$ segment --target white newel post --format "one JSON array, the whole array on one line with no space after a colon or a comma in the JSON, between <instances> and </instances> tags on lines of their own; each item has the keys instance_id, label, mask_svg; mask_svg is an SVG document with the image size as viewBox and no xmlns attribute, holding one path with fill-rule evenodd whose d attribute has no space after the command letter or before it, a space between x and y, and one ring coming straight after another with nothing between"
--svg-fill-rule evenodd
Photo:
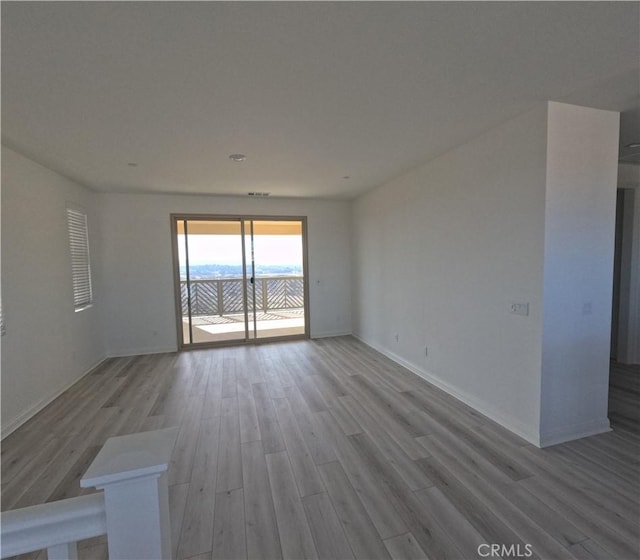
<instances>
[{"instance_id":1,"label":"white newel post","mask_svg":"<svg viewBox=\"0 0 640 560\"><path fill-rule=\"evenodd\" d=\"M104 490L109 557L118 560L141 560L145 559L162 560L171 558L171 546L167 471L177 434L177 427L160 430L133 434L109 439L98 454L80 482L81 488L92 487Z\"/></svg>"}]
</instances>

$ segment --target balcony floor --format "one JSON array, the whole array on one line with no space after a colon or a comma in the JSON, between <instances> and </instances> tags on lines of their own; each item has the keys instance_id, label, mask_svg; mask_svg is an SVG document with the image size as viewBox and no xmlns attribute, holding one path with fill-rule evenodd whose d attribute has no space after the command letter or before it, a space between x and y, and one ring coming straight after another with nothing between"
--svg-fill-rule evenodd
<instances>
[{"instance_id":1,"label":"balcony floor","mask_svg":"<svg viewBox=\"0 0 640 560\"><path fill-rule=\"evenodd\" d=\"M192 331L194 343L227 341L243 339L245 331L245 318L244 313L235 314L204 316L197 316L192 318ZM304 334L305 330L304 309L287 309L256 313L256 322L257 338L264 338L299 335ZM183 332L184 340L189 340L188 325L188 317L183 317ZM253 329L253 314L249 312L250 334Z\"/></svg>"}]
</instances>

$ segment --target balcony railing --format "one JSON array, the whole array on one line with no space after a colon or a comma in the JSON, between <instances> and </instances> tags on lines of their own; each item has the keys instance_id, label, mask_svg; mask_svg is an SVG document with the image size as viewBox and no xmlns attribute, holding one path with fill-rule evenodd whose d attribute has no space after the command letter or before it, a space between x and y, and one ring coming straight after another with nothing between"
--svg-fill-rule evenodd
<instances>
[{"instance_id":1,"label":"balcony railing","mask_svg":"<svg viewBox=\"0 0 640 560\"><path fill-rule=\"evenodd\" d=\"M189 315L189 290L191 298L191 316L205 316L235 314L244 312L243 295L243 278L201 279L190 280L188 287L186 279L180 281L182 314ZM274 310L293 309L299 309L304 307L304 282L302 276L271 276L255 278L255 301L256 309L266 312ZM249 302L253 301L253 285L247 279L247 291ZM253 305L248 303L249 310L253 310Z\"/></svg>"}]
</instances>

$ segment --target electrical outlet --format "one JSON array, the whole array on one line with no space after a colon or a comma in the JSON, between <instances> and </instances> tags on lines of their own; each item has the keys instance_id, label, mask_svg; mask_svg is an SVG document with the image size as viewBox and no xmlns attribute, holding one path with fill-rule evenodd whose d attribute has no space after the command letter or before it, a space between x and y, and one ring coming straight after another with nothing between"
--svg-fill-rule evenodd
<instances>
[{"instance_id":1,"label":"electrical outlet","mask_svg":"<svg viewBox=\"0 0 640 560\"><path fill-rule=\"evenodd\" d=\"M510 313L515 315L528 316L529 314L529 302L510 302Z\"/></svg>"}]
</instances>

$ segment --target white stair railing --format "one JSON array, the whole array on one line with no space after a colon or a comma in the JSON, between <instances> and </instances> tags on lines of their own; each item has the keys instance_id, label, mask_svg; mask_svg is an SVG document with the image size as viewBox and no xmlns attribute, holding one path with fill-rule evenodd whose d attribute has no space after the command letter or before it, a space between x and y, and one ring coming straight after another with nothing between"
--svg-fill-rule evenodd
<instances>
[{"instance_id":1,"label":"white stair railing","mask_svg":"<svg viewBox=\"0 0 640 560\"><path fill-rule=\"evenodd\" d=\"M98 454L80 482L82 488L95 487L103 492L5 512L0 515L1 559L47 548L48 560L77 560L77 541L106 534L110 558L119 560L170 559L171 550L167 471L177 434L177 427L160 430L110 438Z\"/></svg>"},{"instance_id":2,"label":"white stair railing","mask_svg":"<svg viewBox=\"0 0 640 560\"><path fill-rule=\"evenodd\" d=\"M9 557L47 548L49 560L65 558L77 558L75 547L77 541L106 534L107 528L103 492L4 512L1 516L2 548L2 558Z\"/></svg>"}]
</instances>

